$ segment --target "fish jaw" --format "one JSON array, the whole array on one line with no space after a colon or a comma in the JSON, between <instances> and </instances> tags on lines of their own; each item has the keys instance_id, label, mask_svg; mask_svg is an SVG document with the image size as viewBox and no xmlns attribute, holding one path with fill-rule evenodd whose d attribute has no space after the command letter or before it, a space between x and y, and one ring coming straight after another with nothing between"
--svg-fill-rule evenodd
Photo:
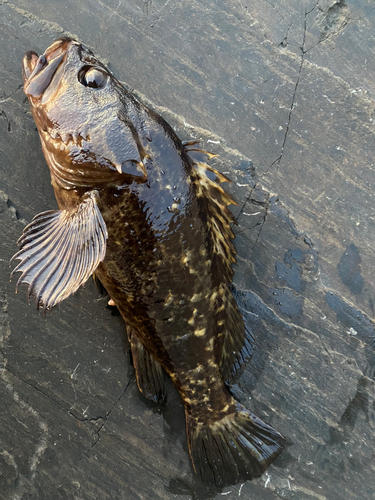
<instances>
[{"instance_id":1,"label":"fish jaw","mask_svg":"<svg viewBox=\"0 0 375 500\"><path fill-rule=\"evenodd\" d=\"M63 38L56 39L45 51L43 55L48 62L59 55L67 50L69 46L72 42L77 44L77 42L71 38L67 37L61 37ZM23 78L25 83L29 79L36 68L37 63L39 58L38 54L34 51L29 51L25 53L22 64L23 70Z\"/></svg>"},{"instance_id":2,"label":"fish jaw","mask_svg":"<svg viewBox=\"0 0 375 500\"><path fill-rule=\"evenodd\" d=\"M58 71L59 67L64 65L66 61L66 55L69 49L72 44L78 45L78 42L70 38L63 38L56 40L40 57L35 51L27 51L23 59L23 68L24 90L25 94L30 98L36 99L41 97L48 87L48 93L52 94L54 90L58 88L63 72L63 67ZM57 73L58 78L54 78Z\"/></svg>"}]
</instances>

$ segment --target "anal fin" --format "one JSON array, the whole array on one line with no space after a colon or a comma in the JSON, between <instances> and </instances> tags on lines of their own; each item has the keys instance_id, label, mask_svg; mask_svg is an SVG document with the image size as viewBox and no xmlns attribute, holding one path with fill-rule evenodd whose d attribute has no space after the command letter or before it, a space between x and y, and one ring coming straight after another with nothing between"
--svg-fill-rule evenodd
<instances>
[{"instance_id":1,"label":"anal fin","mask_svg":"<svg viewBox=\"0 0 375 500\"><path fill-rule=\"evenodd\" d=\"M133 330L127 325L127 330L130 343L137 383L139 390L146 398L155 402L156 403L163 403L166 398L165 375L163 368L160 364L148 351Z\"/></svg>"}]
</instances>

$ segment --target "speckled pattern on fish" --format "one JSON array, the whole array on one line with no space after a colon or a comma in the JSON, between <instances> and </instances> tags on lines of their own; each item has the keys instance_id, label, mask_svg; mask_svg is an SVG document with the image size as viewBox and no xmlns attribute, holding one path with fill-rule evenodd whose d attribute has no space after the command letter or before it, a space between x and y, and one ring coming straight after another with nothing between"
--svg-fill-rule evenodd
<instances>
[{"instance_id":1,"label":"speckled pattern on fish","mask_svg":"<svg viewBox=\"0 0 375 500\"><path fill-rule=\"evenodd\" d=\"M258 477L281 451L285 439L234 399L224 385L233 378L251 355L252 339L231 292L235 254L231 224L234 218L227 206L235 202L222 187L227 178L203 162L194 161L188 152L200 150L196 141L183 143L168 124L121 85L105 66L83 45L69 38L57 39L40 57L34 52L26 53L23 64L24 90L29 99L51 175L52 183L60 210L38 214L19 239L20 250L13 258L21 261L14 270L22 273L17 283L28 283L28 293L35 296L37 307L50 309L73 293L93 274L102 284L119 310L126 324L139 389L148 398L158 402L165 400L164 373L169 374L185 405L188 446L194 469L206 482L222 485Z\"/></svg>"}]
</instances>

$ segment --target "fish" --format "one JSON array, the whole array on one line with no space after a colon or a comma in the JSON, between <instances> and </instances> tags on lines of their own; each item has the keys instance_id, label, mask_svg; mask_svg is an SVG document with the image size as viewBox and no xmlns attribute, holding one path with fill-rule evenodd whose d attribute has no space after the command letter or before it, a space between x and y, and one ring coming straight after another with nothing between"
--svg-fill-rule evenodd
<instances>
[{"instance_id":1,"label":"fish","mask_svg":"<svg viewBox=\"0 0 375 500\"><path fill-rule=\"evenodd\" d=\"M56 39L41 56L33 51L26 52L23 61L24 92L28 98L51 176L51 181L59 208L38 214L24 230L18 242L19 250L11 259L20 261L11 273L21 272L16 285L28 284L27 297L35 297L37 308L48 311L74 293L92 276L104 287L125 321L138 387L145 397L158 403L166 401L166 373L180 394L185 410L188 448L194 471L207 484L221 486L259 477L285 446L285 438L235 399L228 389L251 356L253 348L252 332L244 321L232 291L233 265L236 261L233 229L234 217L228 207L236 202L221 185L230 179L203 161L192 158L206 153L197 141L182 141L166 121L117 80L108 68L83 44L69 37Z\"/></svg>"}]
</instances>

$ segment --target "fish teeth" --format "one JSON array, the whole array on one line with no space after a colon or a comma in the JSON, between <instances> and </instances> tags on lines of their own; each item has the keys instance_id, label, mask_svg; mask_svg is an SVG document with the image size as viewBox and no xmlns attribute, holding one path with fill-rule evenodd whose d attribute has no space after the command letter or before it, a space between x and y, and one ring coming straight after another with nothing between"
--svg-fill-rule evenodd
<instances>
[{"instance_id":1,"label":"fish teeth","mask_svg":"<svg viewBox=\"0 0 375 500\"><path fill-rule=\"evenodd\" d=\"M89 136L88 129L86 126L84 127L83 127L81 131L80 130L79 134L82 138L83 140L87 141Z\"/></svg>"},{"instance_id":2,"label":"fish teeth","mask_svg":"<svg viewBox=\"0 0 375 500\"><path fill-rule=\"evenodd\" d=\"M60 132L60 136L62 141L66 146L72 138L71 134L70 133L66 133L62 132L61 134Z\"/></svg>"},{"instance_id":3,"label":"fish teeth","mask_svg":"<svg viewBox=\"0 0 375 500\"><path fill-rule=\"evenodd\" d=\"M55 128L50 128L47 132L50 137L55 141L61 141L62 145L66 146L73 142L76 146L78 143L80 138L86 139L88 136L87 132L86 134L84 131L82 136L82 132L75 131L71 132L62 132ZM62 149L64 148L59 148Z\"/></svg>"},{"instance_id":4,"label":"fish teeth","mask_svg":"<svg viewBox=\"0 0 375 500\"><path fill-rule=\"evenodd\" d=\"M51 138L54 139L61 139L59 132L55 129L51 128L53 129L49 129L48 132Z\"/></svg>"},{"instance_id":5,"label":"fish teeth","mask_svg":"<svg viewBox=\"0 0 375 500\"><path fill-rule=\"evenodd\" d=\"M73 132L72 132L71 136L73 140L74 143L77 144L78 138L80 136L79 132L75 131Z\"/></svg>"}]
</instances>

